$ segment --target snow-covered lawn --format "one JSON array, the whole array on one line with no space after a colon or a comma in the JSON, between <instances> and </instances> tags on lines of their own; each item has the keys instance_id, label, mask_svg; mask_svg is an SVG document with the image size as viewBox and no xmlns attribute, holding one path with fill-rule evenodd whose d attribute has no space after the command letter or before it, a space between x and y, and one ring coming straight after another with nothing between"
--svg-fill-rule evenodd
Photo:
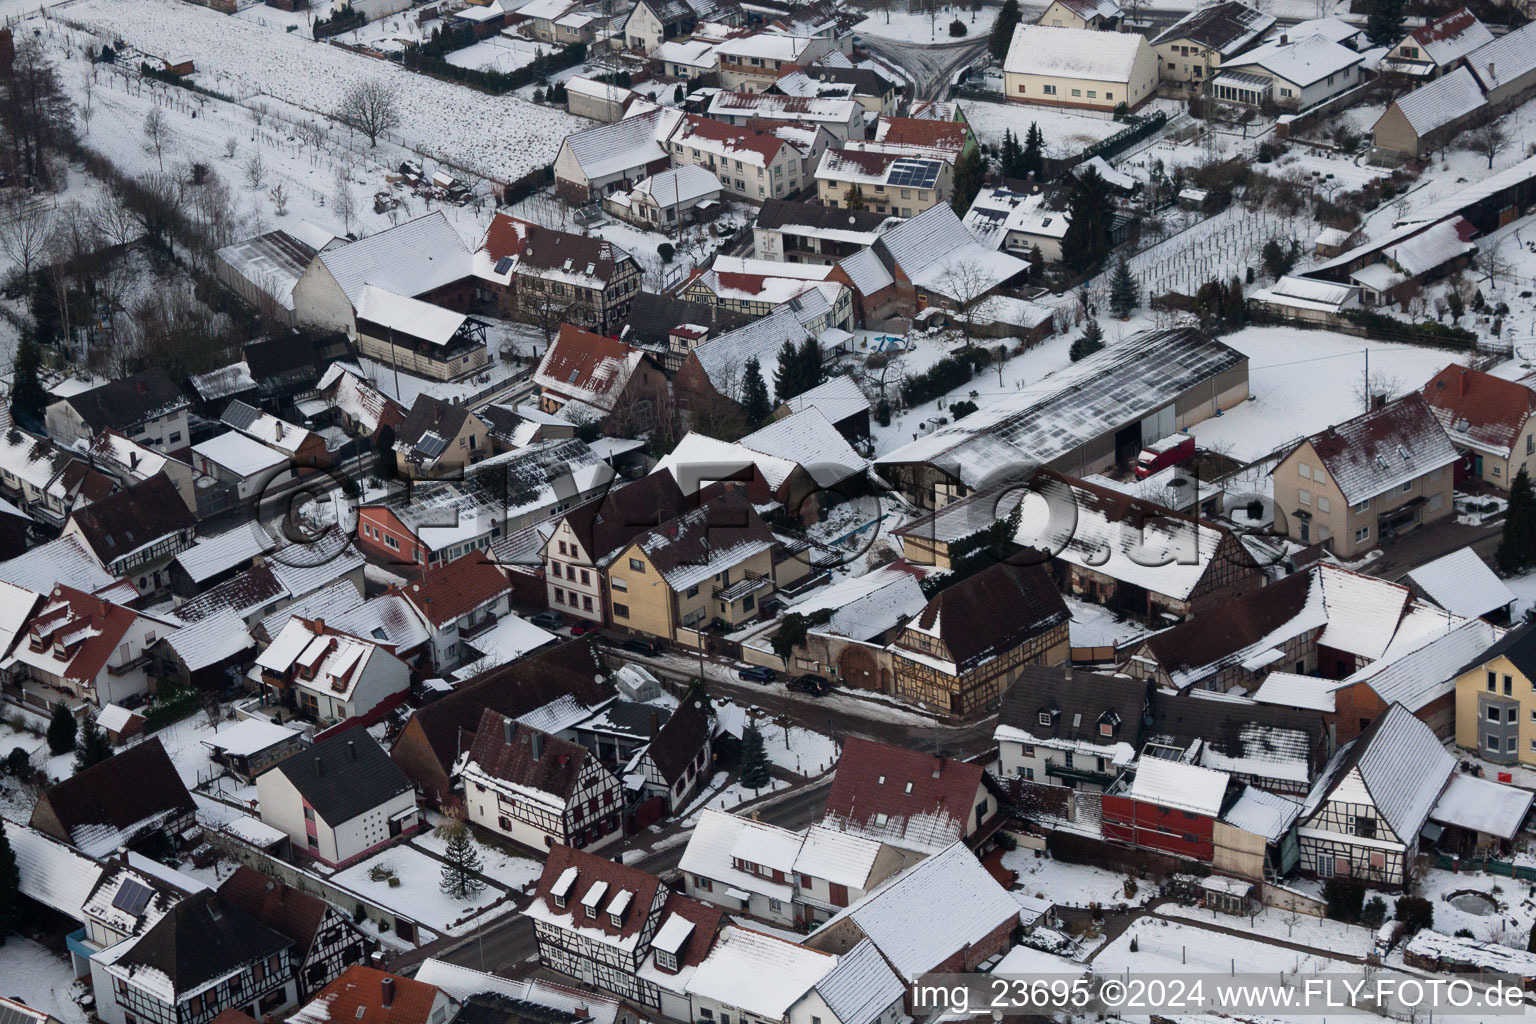
<instances>
[{"instance_id":1,"label":"snow-covered lawn","mask_svg":"<svg viewBox=\"0 0 1536 1024\"><path fill-rule=\"evenodd\" d=\"M1158 972L1229 974L1237 964L1244 972L1275 974L1299 971L1310 974L1316 971L1359 971L1357 966L1320 953L1305 953L1255 940L1249 940L1211 931L1194 924L1170 922L1154 917L1143 917L1132 923L1122 934L1100 951L1093 964L1094 972L1105 975L1130 973L1134 976ZM1243 927L1243 919L1233 918L1221 923L1226 927ZM1132 952L1130 946L1134 937L1139 950Z\"/></svg>"},{"instance_id":2,"label":"snow-covered lawn","mask_svg":"<svg viewBox=\"0 0 1536 1024\"><path fill-rule=\"evenodd\" d=\"M1272 938L1316 947L1322 951L1363 957L1374 948L1375 930L1338 921L1298 913L1294 915L1269 906L1249 917L1238 917L1195 906L1186 906L1170 902L1156 908L1157 914L1199 922L1209 922L1218 926L1252 931L1256 938ZM1392 914L1392 898L1386 897L1389 919Z\"/></svg>"},{"instance_id":3,"label":"snow-covered lawn","mask_svg":"<svg viewBox=\"0 0 1536 1024\"><path fill-rule=\"evenodd\" d=\"M1133 620L1119 618L1105 607L1069 597L1064 598L1071 613L1070 642L1073 647L1092 647L1124 644L1145 635L1149 630Z\"/></svg>"},{"instance_id":4,"label":"snow-covered lawn","mask_svg":"<svg viewBox=\"0 0 1536 1024\"><path fill-rule=\"evenodd\" d=\"M481 859L482 873L514 891L518 891L537 880L542 871L542 864L530 858L508 853L493 846L477 843L476 847ZM414 837L410 844L440 856L445 853L446 843L434 830Z\"/></svg>"},{"instance_id":5,"label":"snow-covered lawn","mask_svg":"<svg viewBox=\"0 0 1536 1024\"><path fill-rule=\"evenodd\" d=\"M1366 348L1369 352L1371 376L1379 384L1391 383L1398 395L1417 390L1445 365L1462 361L1458 353L1426 347L1393 344L1329 332L1288 328L1252 327L1224 336L1220 341L1248 355L1251 398L1217 418L1208 419L1191 429L1201 447L1229 450L1232 457L1245 461L1257 459L1294 440L1361 414Z\"/></svg>"},{"instance_id":6,"label":"snow-covered lawn","mask_svg":"<svg viewBox=\"0 0 1536 1024\"><path fill-rule=\"evenodd\" d=\"M1417 879L1416 893L1430 900L1433 907L1435 930L1449 935L1461 929L1470 930L1479 941L1494 941L1521 948L1525 947L1536 919L1536 887L1531 883L1479 872L1453 872L1431 868ZM1498 903L1498 912L1482 914L1471 912L1446 900L1447 895L1469 891L1482 892ZM1469 901L1466 906L1477 906Z\"/></svg>"},{"instance_id":7,"label":"snow-covered lawn","mask_svg":"<svg viewBox=\"0 0 1536 1024\"><path fill-rule=\"evenodd\" d=\"M861 34L884 39L896 40L917 45L943 44L972 39L989 33L1000 9L990 6L975 10L965 5L945 5L934 12L901 10L875 11L855 26L855 31ZM964 23L967 30L965 36L953 37L949 34L949 24L957 19ZM890 0L892 8L899 6L899 0Z\"/></svg>"},{"instance_id":8,"label":"snow-covered lawn","mask_svg":"<svg viewBox=\"0 0 1536 1024\"><path fill-rule=\"evenodd\" d=\"M552 46L531 40L498 35L483 40L470 46L450 53L446 58L448 62L456 66L473 69L492 70L508 73L532 62L535 58L553 50Z\"/></svg>"},{"instance_id":9,"label":"snow-covered lawn","mask_svg":"<svg viewBox=\"0 0 1536 1024\"><path fill-rule=\"evenodd\" d=\"M406 71L399 66L305 39L178 0L141 0L128 6L114 0L81 0L67 9L70 21L84 25L97 36L96 44L117 38L146 53L160 53L173 41L176 51L195 55L198 82L247 102L261 93L319 114L329 115L349 86L379 78L401 95L400 123L394 134L424 154L497 179L510 180L552 160L563 136L589 123L557 109L529 104L510 95L494 97Z\"/></svg>"},{"instance_id":10,"label":"snow-covered lawn","mask_svg":"<svg viewBox=\"0 0 1536 1024\"><path fill-rule=\"evenodd\" d=\"M515 910L515 905L510 899L489 910L485 910L508 893L490 884L470 900L460 901L443 894L440 889L442 862L409 845L396 845L332 876L332 881L439 933L459 934L490 919ZM399 880L397 885L370 879L369 872L375 867L387 869Z\"/></svg>"},{"instance_id":11,"label":"snow-covered lawn","mask_svg":"<svg viewBox=\"0 0 1536 1024\"><path fill-rule=\"evenodd\" d=\"M828 736L797 725L787 725L780 721L762 721L759 725L764 737L766 751L769 759L776 766L794 774L807 777L819 775L835 766L838 755L838 745ZM814 722L816 718L813 711L803 716L806 721Z\"/></svg>"},{"instance_id":12,"label":"snow-covered lawn","mask_svg":"<svg viewBox=\"0 0 1536 1024\"><path fill-rule=\"evenodd\" d=\"M1125 125L1107 116L1098 117L1050 107L1042 107L1025 104L961 99L960 105L979 142L1001 146L1006 130L1010 130L1022 140L1032 123L1038 124L1043 136L1047 155L1055 157L1074 155L1087 147L1124 129Z\"/></svg>"},{"instance_id":13,"label":"snow-covered lawn","mask_svg":"<svg viewBox=\"0 0 1536 1024\"><path fill-rule=\"evenodd\" d=\"M71 996L83 988L83 983L76 982L68 957L56 955L32 940L18 936L10 936L0 948L0 996L18 999L34 1009L44 1011L64 1024L85 1024L87 1016Z\"/></svg>"},{"instance_id":14,"label":"snow-covered lawn","mask_svg":"<svg viewBox=\"0 0 1536 1024\"><path fill-rule=\"evenodd\" d=\"M1504 581L1516 595L1517 599L1513 612L1513 620L1520 623L1536 604L1536 571L1532 571L1523 575Z\"/></svg>"},{"instance_id":15,"label":"snow-covered lawn","mask_svg":"<svg viewBox=\"0 0 1536 1024\"><path fill-rule=\"evenodd\" d=\"M1154 883L1146 879L1137 880L1137 893L1128 899L1124 889L1128 876L1088 865L1066 863L1021 847L1003 854L1002 865L1018 874L1016 888L1030 894L1051 899L1061 905L1083 907L1095 902L1105 906L1144 904L1154 893Z\"/></svg>"}]
</instances>

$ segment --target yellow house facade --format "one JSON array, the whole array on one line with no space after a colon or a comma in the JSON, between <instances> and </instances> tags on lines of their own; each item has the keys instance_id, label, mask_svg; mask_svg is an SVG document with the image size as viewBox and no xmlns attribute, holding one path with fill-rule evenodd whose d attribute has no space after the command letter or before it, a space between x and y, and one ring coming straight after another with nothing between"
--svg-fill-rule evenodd
<instances>
[{"instance_id":1,"label":"yellow house facade","mask_svg":"<svg viewBox=\"0 0 1536 1024\"><path fill-rule=\"evenodd\" d=\"M1457 745L1487 760L1500 763L1536 765L1536 624L1529 623L1508 634L1490 649L1478 663L1469 666L1455 679L1456 721L1455 736Z\"/></svg>"}]
</instances>

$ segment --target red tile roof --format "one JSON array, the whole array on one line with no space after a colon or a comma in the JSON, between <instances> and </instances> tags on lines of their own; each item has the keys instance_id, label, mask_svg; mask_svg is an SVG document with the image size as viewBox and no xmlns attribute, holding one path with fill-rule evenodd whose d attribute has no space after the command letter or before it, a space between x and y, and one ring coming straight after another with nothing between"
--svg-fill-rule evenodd
<instances>
[{"instance_id":1,"label":"red tile roof","mask_svg":"<svg viewBox=\"0 0 1536 1024\"><path fill-rule=\"evenodd\" d=\"M1410 35L1421 43L1431 43L1454 37L1465 31L1477 20L1474 14L1466 7L1410 31Z\"/></svg>"},{"instance_id":2,"label":"red tile roof","mask_svg":"<svg viewBox=\"0 0 1536 1024\"><path fill-rule=\"evenodd\" d=\"M469 759L487 776L540 792L553 794L569 801L589 754L585 747L540 731L487 708L480 718L469 753Z\"/></svg>"},{"instance_id":3,"label":"red tile roof","mask_svg":"<svg viewBox=\"0 0 1536 1024\"><path fill-rule=\"evenodd\" d=\"M923 118L883 117L877 129L877 139L884 144L905 145L944 150L958 154L964 150L969 138L969 130L966 123Z\"/></svg>"},{"instance_id":4,"label":"red tile roof","mask_svg":"<svg viewBox=\"0 0 1536 1024\"><path fill-rule=\"evenodd\" d=\"M951 834L942 838L950 841L963 838L984 773L982 766L896 747L852 736L844 744L826 804L827 814L860 828L890 832L893 837L901 837L908 822L921 817L931 822L949 821Z\"/></svg>"},{"instance_id":5,"label":"red tile roof","mask_svg":"<svg viewBox=\"0 0 1536 1024\"><path fill-rule=\"evenodd\" d=\"M633 259L626 251L596 236L590 237L543 227L532 222L504 214L497 214L488 228L479 248L494 261L506 256L516 257L520 263L536 270L546 270L565 266L569 261L573 273L586 274L587 265L592 264L591 276L606 282L620 265Z\"/></svg>"},{"instance_id":6,"label":"red tile roof","mask_svg":"<svg viewBox=\"0 0 1536 1024\"><path fill-rule=\"evenodd\" d=\"M239 907L258 921L295 942L304 952L313 945L329 904L318 897L298 890L243 864L219 888L219 896Z\"/></svg>"},{"instance_id":7,"label":"red tile roof","mask_svg":"<svg viewBox=\"0 0 1536 1024\"><path fill-rule=\"evenodd\" d=\"M427 1024L435 1003L442 991L435 986L361 965L352 965L293 1016L293 1021L330 1021L339 1024Z\"/></svg>"},{"instance_id":8,"label":"red tile roof","mask_svg":"<svg viewBox=\"0 0 1536 1024\"><path fill-rule=\"evenodd\" d=\"M616 397L628 382L630 373L623 370L630 356L640 350L619 341L563 323L556 339L544 356L537 371L537 377L547 380L557 390L588 392L596 396Z\"/></svg>"},{"instance_id":9,"label":"red tile roof","mask_svg":"<svg viewBox=\"0 0 1536 1024\"><path fill-rule=\"evenodd\" d=\"M686 123L673 140L685 144L693 137L727 144L734 149L753 151L762 156L765 165L770 164L787 143L771 133L744 127L733 126L717 120L699 115L688 115Z\"/></svg>"},{"instance_id":10,"label":"red tile roof","mask_svg":"<svg viewBox=\"0 0 1536 1024\"><path fill-rule=\"evenodd\" d=\"M404 596L433 626L440 627L511 591L511 585L504 570L477 550L426 573L419 582L409 585L403 592Z\"/></svg>"},{"instance_id":11,"label":"red tile roof","mask_svg":"<svg viewBox=\"0 0 1536 1024\"><path fill-rule=\"evenodd\" d=\"M58 664L57 674L69 680L93 684L138 617L134 610L105 600L74 588L58 585L44 601L42 608L28 623L27 642L34 651L54 650L53 658ZM56 653L60 645L65 651L61 659Z\"/></svg>"},{"instance_id":12,"label":"red tile roof","mask_svg":"<svg viewBox=\"0 0 1536 1024\"><path fill-rule=\"evenodd\" d=\"M1423 395L1442 425L1454 442L1461 441L1496 450L1507 456L1520 437L1527 421L1536 411L1536 393L1527 386L1451 363L1424 386Z\"/></svg>"}]
</instances>

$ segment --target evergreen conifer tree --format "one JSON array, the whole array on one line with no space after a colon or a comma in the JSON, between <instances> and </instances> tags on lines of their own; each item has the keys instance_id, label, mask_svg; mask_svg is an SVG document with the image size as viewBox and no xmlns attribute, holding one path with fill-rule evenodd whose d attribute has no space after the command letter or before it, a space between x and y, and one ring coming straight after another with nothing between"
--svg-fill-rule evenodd
<instances>
[{"instance_id":1,"label":"evergreen conifer tree","mask_svg":"<svg viewBox=\"0 0 1536 1024\"><path fill-rule=\"evenodd\" d=\"M52 715L47 731L46 737L50 752L55 755L65 753L74 748L77 729L77 722L73 715L61 700L52 707Z\"/></svg>"},{"instance_id":2,"label":"evergreen conifer tree","mask_svg":"<svg viewBox=\"0 0 1536 1024\"><path fill-rule=\"evenodd\" d=\"M440 873L440 891L451 898L458 900L470 900L485 888L486 884L478 875L481 871L481 860L468 826L461 822L454 822L446 826L447 836L443 857L445 862Z\"/></svg>"},{"instance_id":3,"label":"evergreen conifer tree","mask_svg":"<svg viewBox=\"0 0 1536 1024\"><path fill-rule=\"evenodd\" d=\"M1140 306L1138 286L1131 274L1126 259L1122 256L1118 261L1111 281L1110 300L1110 307L1114 314L1122 318L1128 318L1131 312Z\"/></svg>"},{"instance_id":4,"label":"evergreen conifer tree","mask_svg":"<svg viewBox=\"0 0 1536 1024\"><path fill-rule=\"evenodd\" d=\"M1022 19L1022 16L1018 0L1006 0L999 13L989 36L989 49L993 57L1000 61L1005 59L1011 45L1015 30Z\"/></svg>"},{"instance_id":5,"label":"evergreen conifer tree","mask_svg":"<svg viewBox=\"0 0 1536 1024\"><path fill-rule=\"evenodd\" d=\"M14 852L6 835L4 819L0 819L0 944L4 943L6 936L16 929L20 916L20 891L19 870Z\"/></svg>"},{"instance_id":6,"label":"evergreen conifer tree","mask_svg":"<svg viewBox=\"0 0 1536 1024\"><path fill-rule=\"evenodd\" d=\"M77 736L75 748L74 771L78 773L104 761L112 756L111 744L106 734L97 723L94 712L87 711Z\"/></svg>"},{"instance_id":7,"label":"evergreen conifer tree","mask_svg":"<svg viewBox=\"0 0 1536 1024\"><path fill-rule=\"evenodd\" d=\"M755 724L750 724L745 730L741 744L740 779L741 784L756 791L768 787L771 782L771 774L762 733Z\"/></svg>"},{"instance_id":8,"label":"evergreen conifer tree","mask_svg":"<svg viewBox=\"0 0 1536 1024\"><path fill-rule=\"evenodd\" d=\"M1069 356L1071 361L1075 362L1100 350L1104 347L1103 340L1103 333L1096 320L1090 319L1086 324L1083 335L1073 342L1069 350Z\"/></svg>"},{"instance_id":9,"label":"evergreen conifer tree","mask_svg":"<svg viewBox=\"0 0 1536 1024\"><path fill-rule=\"evenodd\" d=\"M759 360L754 357L747 361L744 368L742 386L742 406L749 426L755 428L767 420L772 411L767 385L763 376Z\"/></svg>"},{"instance_id":10,"label":"evergreen conifer tree","mask_svg":"<svg viewBox=\"0 0 1536 1024\"><path fill-rule=\"evenodd\" d=\"M1508 504L1500 542L1495 554L1495 560L1500 570L1507 574L1518 573L1536 564L1536 495L1528 472L1522 468L1511 483Z\"/></svg>"}]
</instances>

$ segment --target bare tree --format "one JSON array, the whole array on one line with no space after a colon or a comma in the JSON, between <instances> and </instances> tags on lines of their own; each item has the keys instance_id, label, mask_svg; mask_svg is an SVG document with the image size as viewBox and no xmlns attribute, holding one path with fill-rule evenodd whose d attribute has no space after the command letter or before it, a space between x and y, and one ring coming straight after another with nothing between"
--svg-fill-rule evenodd
<instances>
[{"instance_id":1,"label":"bare tree","mask_svg":"<svg viewBox=\"0 0 1536 1024\"><path fill-rule=\"evenodd\" d=\"M261 188L265 177L265 167L259 153L253 153L244 166L246 184L253 190Z\"/></svg>"},{"instance_id":2,"label":"bare tree","mask_svg":"<svg viewBox=\"0 0 1536 1024\"><path fill-rule=\"evenodd\" d=\"M945 290L955 304L955 319L959 321L967 349L972 346L976 324L990 322L990 302L986 301L997 282L981 265L972 261L964 260L952 265L944 274L941 280Z\"/></svg>"},{"instance_id":3,"label":"bare tree","mask_svg":"<svg viewBox=\"0 0 1536 1024\"><path fill-rule=\"evenodd\" d=\"M1508 140L1502 129L1497 124L1489 124L1466 136L1466 146L1473 152L1486 158L1488 167L1492 169L1496 156L1506 147Z\"/></svg>"},{"instance_id":4,"label":"bare tree","mask_svg":"<svg viewBox=\"0 0 1536 1024\"><path fill-rule=\"evenodd\" d=\"M376 147L378 137L396 126L399 121L399 109L394 92L380 79L371 79L353 85L342 97L336 116L337 120L368 137L371 146Z\"/></svg>"},{"instance_id":5,"label":"bare tree","mask_svg":"<svg viewBox=\"0 0 1536 1024\"><path fill-rule=\"evenodd\" d=\"M356 214L356 204L350 180L342 168L338 168L334 186L335 190L334 202L337 212L342 216L344 232L350 232L350 221Z\"/></svg>"},{"instance_id":6,"label":"bare tree","mask_svg":"<svg viewBox=\"0 0 1536 1024\"><path fill-rule=\"evenodd\" d=\"M270 190L269 195L274 207L275 214L280 217L285 216L287 212L288 196L282 184L278 183Z\"/></svg>"},{"instance_id":7,"label":"bare tree","mask_svg":"<svg viewBox=\"0 0 1536 1024\"><path fill-rule=\"evenodd\" d=\"M0 216L0 252L29 280L38 262L45 253L52 230L52 210L42 203L33 201L18 201L11 204Z\"/></svg>"},{"instance_id":8,"label":"bare tree","mask_svg":"<svg viewBox=\"0 0 1536 1024\"><path fill-rule=\"evenodd\" d=\"M140 226L137 221L116 196L107 195L98 200L91 209L91 219L93 227L97 234L111 245L118 246L125 245L139 236Z\"/></svg>"},{"instance_id":9,"label":"bare tree","mask_svg":"<svg viewBox=\"0 0 1536 1024\"><path fill-rule=\"evenodd\" d=\"M238 151L239 143L238 138L231 136L226 139L224 149L226 158L233 159Z\"/></svg>"},{"instance_id":10,"label":"bare tree","mask_svg":"<svg viewBox=\"0 0 1536 1024\"><path fill-rule=\"evenodd\" d=\"M258 102L251 104L248 108L248 115L258 129L260 128L268 114L265 104Z\"/></svg>"},{"instance_id":11,"label":"bare tree","mask_svg":"<svg viewBox=\"0 0 1536 1024\"><path fill-rule=\"evenodd\" d=\"M95 76L92 74L85 77L82 82L81 101L77 110L78 115L81 121L83 134L89 134L89 124L94 112L94 107L93 103L95 87Z\"/></svg>"},{"instance_id":12,"label":"bare tree","mask_svg":"<svg viewBox=\"0 0 1536 1024\"><path fill-rule=\"evenodd\" d=\"M164 170L164 154L172 139L172 129L166 120L160 107L156 106L146 116L143 124L144 146L145 152L156 156L160 171Z\"/></svg>"},{"instance_id":13,"label":"bare tree","mask_svg":"<svg viewBox=\"0 0 1536 1024\"><path fill-rule=\"evenodd\" d=\"M1479 252L1475 258L1485 283L1496 286L1500 280L1511 276L1514 272L1514 266L1505 249L1505 239L1500 241L1491 247Z\"/></svg>"}]
</instances>

